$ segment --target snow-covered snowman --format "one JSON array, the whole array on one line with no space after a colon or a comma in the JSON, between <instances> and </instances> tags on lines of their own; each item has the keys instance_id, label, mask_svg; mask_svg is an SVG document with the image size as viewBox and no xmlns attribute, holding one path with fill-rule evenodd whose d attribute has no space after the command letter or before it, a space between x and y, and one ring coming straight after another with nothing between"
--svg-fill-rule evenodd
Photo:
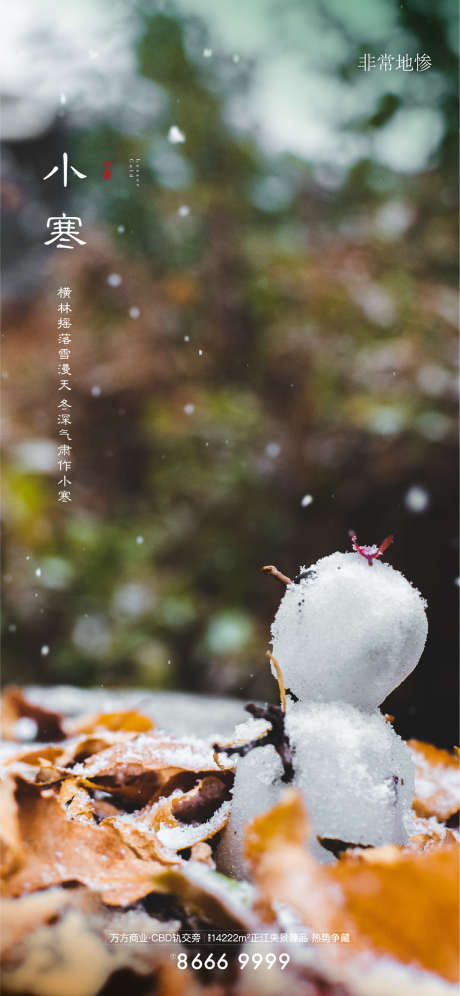
<instances>
[{"instance_id":1,"label":"snow-covered snowman","mask_svg":"<svg viewBox=\"0 0 460 996\"><path fill-rule=\"evenodd\" d=\"M312 826L311 846L320 860L332 862L343 847L407 843L414 784L414 767L410 751L377 707L415 669L425 645L427 628L424 599L401 573L379 559L392 540L390 536L379 546L359 546L355 533L350 533L354 552L330 554L309 568L302 567L294 582L273 567L264 568L287 586L272 626L272 670L281 687L283 738L273 736L273 724L257 717L236 728L234 742L226 753L240 753L235 778L231 816L220 842L217 858L220 869L241 879L249 874L244 857L244 829L249 819L273 806L288 782L301 790ZM264 711L253 707L248 708L256 717Z\"/></svg>"}]
</instances>

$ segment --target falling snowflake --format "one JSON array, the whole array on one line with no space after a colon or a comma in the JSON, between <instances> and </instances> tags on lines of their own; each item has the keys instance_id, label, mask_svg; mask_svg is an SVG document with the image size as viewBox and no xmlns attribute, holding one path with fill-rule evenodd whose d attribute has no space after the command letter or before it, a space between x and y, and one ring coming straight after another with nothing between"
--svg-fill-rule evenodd
<instances>
[{"instance_id":1,"label":"falling snowflake","mask_svg":"<svg viewBox=\"0 0 460 996\"><path fill-rule=\"evenodd\" d=\"M422 513L427 509L430 503L430 498L429 494L425 488L419 485L412 485L407 491L404 498L405 505L408 510L415 513Z\"/></svg>"},{"instance_id":2,"label":"falling snowflake","mask_svg":"<svg viewBox=\"0 0 460 996\"><path fill-rule=\"evenodd\" d=\"M184 143L186 140L185 134L175 125L172 125L169 130L168 135L168 140L173 144L177 144Z\"/></svg>"}]
</instances>

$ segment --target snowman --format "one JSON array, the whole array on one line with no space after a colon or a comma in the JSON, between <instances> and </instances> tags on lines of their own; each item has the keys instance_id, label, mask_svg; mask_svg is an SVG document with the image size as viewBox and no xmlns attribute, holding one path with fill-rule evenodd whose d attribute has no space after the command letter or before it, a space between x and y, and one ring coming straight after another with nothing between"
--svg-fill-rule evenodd
<instances>
[{"instance_id":1,"label":"snowman","mask_svg":"<svg viewBox=\"0 0 460 996\"><path fill-rule=\"evenodd\" d=\"M248 876L244 854L244 833L246 822L275 805L287 783L301 790L312 828L310 845L319 861L333 862L344 847L407 843L414 786L414 766L409 749L379 710L380 703L415 669L425 645L427 628L424 599L401 573L379 559L394 537L389 537L379 546L359 546L355 533L350 533L354 552L330 554L309 568L302 567L294 582L273 567L264 568L287 586L272 626L272 672L279 680L282 707L247 708L256 717L236 729L234 742L225 752L239 754L235 778L231 817L223 833L217 856L219 869L240 879Z\"/></svg>"}]
</instances>

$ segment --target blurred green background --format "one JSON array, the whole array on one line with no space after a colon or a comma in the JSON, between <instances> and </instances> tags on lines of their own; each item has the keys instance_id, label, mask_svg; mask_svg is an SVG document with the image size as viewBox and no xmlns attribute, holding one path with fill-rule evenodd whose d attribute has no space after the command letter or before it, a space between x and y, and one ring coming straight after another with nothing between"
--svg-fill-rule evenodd
<instances>
[{"instance_id":1,"label":"blurred green background","mask_svg":"<svg viewBox=\"0 0 460 996\"><path fill-rule=\"evenodd\" d=\"M417 0L344 4L336 0L152 3L30 3L13 13L4 42L4 298L8 342L4 352L6 455L4 462L4 681L186 689L275 699L277 693L265 661L269 627L283 590L259 568L273 562L289 575L331 551L349 548L347 529L355 528L362 543L378 543L391 531L397 537L387 556L427 597L430 632L421 665L386 704L399 732L450 746L456 739L457 500L455 398L457 252L456 3ZM72 504L58 504L56 290L63 283L72 287ZM64 254L44 245L46 218L64 211L80 216L85 246ZM63 153L88 177L63 190L58 178L41 180ZM360 71L358 61L365 53L395 55L392 71ZM396 71L398 53L414 56L414 72ZM432 69L415 71L415 53L430 55ZM105 158L112 159L112 179L101 178ZM138 183L129 166L139 159Z\"/></svg>"}]
</instances>

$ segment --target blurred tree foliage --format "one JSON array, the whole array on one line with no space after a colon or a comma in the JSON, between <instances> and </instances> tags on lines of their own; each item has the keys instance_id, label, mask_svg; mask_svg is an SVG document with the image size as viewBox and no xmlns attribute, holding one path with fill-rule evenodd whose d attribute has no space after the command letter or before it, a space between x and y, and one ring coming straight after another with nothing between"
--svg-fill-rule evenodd
<instances>
[{"instance_id":1,"label":"blurred tree foliage","mask_svg":"<svg viewBox=\"0 0 460 996\"><path fill-rule=\"evenodd\" d=\"M419 586L429 603L430 637L421 666L388 703L402 733L449 744L455 735L455 460L456 118L455 59L448 42L454 10L412 0L400 8L400 26L416 36L419 51L430 52L441 84L437 106L446 128L428 169L414 174L393 171L372 158L359 161L338 184L323 180L311 163L291 154L269 155L255 137L234 130L225 113L232 90L244 92L253 67L232 75L224 58L217 67L192 55L207 43L204 23L175 13L145 15L137 49L139 70L162 87L167 98L156 126L127 135L111 124L61 135L77 165L113 160L113 181L102 185L96 176L74 193L76 213L98 219L86 230L87 248L64 261L53 256L42 294L26 307L11 308L8 358L11 429L5 508L9 541L5 564L6 680L179 687L251 696L276 694L265 661L270 622L282 592L259 572L263 563L276 563L288 573L346 545L350 525L364 542L380 542L389 531L397 535L388 559ZM72 285L74 340L72 357L74 478L72 506L57 505L55 470L36 465L46 443L55 439L56 347L54 337L57 286L65 279ZM359 116L347 132L380 132L408 98L386 94L370 116ZM337 73L349 81L368 42L363 36ZM404 498L414 484L428 493L428 506L417 514ZM140 187L126 176L129 157L141 160ZM186 142L173 145L165 139L172 122L186 135ZM110 272L123 276L117 288L106 282ZM315 499L308 507L300 504L306 492Z\"/></svg>"}]
</instances>

